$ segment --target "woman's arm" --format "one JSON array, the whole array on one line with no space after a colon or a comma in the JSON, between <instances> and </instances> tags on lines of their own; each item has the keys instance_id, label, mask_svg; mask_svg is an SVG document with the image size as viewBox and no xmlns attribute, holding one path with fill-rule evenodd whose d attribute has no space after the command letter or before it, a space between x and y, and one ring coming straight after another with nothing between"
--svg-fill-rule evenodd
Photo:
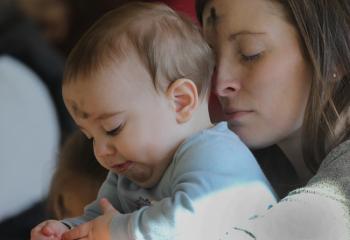
<instances>
[{"instance_id":1,"label":"woman's arm","mask_svg":"<svg viewBox=\"0 0 350 240\"><path fill-rule=\"evenodd\" d=\"M286 240L305 239L311 240L346 239L350 239L350 141L348 140L340 145L331 152L322 163L318 172L309 182L305 187L293 191L285 198L268 211L264 215L252 220L249 220L244 223L236 224L223 239L230 239L241 240L246 239L273 240L282 239Z\"/></svg>"}]
</instances>

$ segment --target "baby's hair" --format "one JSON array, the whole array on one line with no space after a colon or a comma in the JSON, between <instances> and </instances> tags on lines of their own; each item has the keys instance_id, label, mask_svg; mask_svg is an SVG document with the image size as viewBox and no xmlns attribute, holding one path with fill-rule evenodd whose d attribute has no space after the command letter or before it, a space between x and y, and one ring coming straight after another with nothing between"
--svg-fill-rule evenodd
<instances>
[{"instance_id":1,"label":"baby's hair","mask_svg":"<svg viewBox=\"0 0 350 240\"><path fill-rule=\"evenodd\" d=\"M203 38L199 29L190 19L176 12L164 4L158 3L152 3L132 2L109 12L96 22L82 37L72 51L67 59L63 84L69 83L78 79L89 79L95 73L126 60L129 56L137 56L144 65L153 80L153 83L156 89L163 91L171 82L181 78L186 78L192 80L196 85L201 98L208 96L212 74L214 66L214 61L212 51Z\"/></svg>"}]
</instances>

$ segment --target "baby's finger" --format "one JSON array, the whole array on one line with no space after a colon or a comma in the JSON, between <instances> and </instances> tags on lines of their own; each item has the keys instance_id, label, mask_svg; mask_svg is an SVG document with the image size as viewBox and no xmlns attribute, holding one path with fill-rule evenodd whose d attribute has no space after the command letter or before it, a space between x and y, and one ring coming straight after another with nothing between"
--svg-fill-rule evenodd
<instances>
[{"instance_id":1,"label":"baby's finger","mask_svg":"<svg viewBox=\"0 0 350 240\"><path fill-rule=\"evenodd\" d=\"M103 213L105 214L109 212L114 213L116 213L117 212L115 208L113 206L109 201L108 199L104 198L103 197L100 201L100 205Z\"/></svg>"},{"instance_id":2,"label":"baby's finger","mask_svg":"<svg viewBox=\"0 0 350 240\"><path fill-rule=\"evenodd\" d=\"M72 229L72 230L65 232L62 236L62 240L73 240L77 239L81 240L83 239L87 239L88 235L89 234L91 225L90 222L87 222L87 223L79 225L78 227Z\"/></svg>"},{"instance_id":3,"label":"baby's finger","mask_svg":"<svg viewBox=\"0 0 350 240\"><path fill-rule=\"evenodd\" d=\"M44 234L46 236L51 236L55 234L54 230L48 225L47 225L43 226L43 227L41 231L43 235Z\"/></svg>"},{"instance_id":4,"label":"baby's finger","mask_svg":"<svg viewBox=\"0 0 350 240\"><path fill-rule=\"evenodd\" d=\"M54 220L49 220L46 225L41 230L44 235L52 237L53 236L60 238L63 233L67 231L68 231L68 227L67 227L62 223L58 221Z\"/></svg>"},{"instance_id":5,"label":"baby's finger","mask_svg":"<svg viewBox=\"0 0 350 240\"><path fill-rule=\"evenodd\" d=\"M32 232L40 231L44 225L45 226L47 223L47 221L43 222L39 224L32 229Z\"/></svg>"},{"instance_id":6,"label":"baby's finger","mask_svg":"<svg viewBox=\"0 0 350 240\"><path fill-rule=\"evenodd\" d=\"M40 240L39 236L46 236L42 231L42 229L46 226L48 222L46 221L44 222L43 222L38 225L31 230L31 240Z\"/></svg>"}]
</instances>

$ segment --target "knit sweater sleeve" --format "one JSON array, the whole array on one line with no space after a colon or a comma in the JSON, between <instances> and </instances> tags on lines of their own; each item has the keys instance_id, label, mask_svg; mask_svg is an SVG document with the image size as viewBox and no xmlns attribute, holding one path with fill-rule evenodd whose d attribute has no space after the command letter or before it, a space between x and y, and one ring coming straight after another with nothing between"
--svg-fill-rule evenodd
<instances>
[{"instance_id":1,"label":"knit sweater sleeve","mask_svg":"<svg viewBox=\"0 0 350 240\"><path fill-rule=\"evenodd\" d=\"M341 144L330 152L321 165L318 172L308 183L305 187L293 191L286 197L270 209L263 215L254 219L238 223L234 223L227 233L223 234L223 239L246 240L256 239L263 240L275 240L279 239L290 240L300 239L317 240L323 240L338 239L336 240L350 239L350 140Z\"/></svg>"}]
</instances>

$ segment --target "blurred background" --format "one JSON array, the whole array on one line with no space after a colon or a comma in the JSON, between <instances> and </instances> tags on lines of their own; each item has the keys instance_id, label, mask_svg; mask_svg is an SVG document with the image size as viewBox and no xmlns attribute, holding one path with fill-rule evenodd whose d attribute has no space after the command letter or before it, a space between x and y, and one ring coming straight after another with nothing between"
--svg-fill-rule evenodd
<instances>
[{"instance_id":1,"label":"blurred background","mask_svg":"<svg viewBox=\"0 0 350 240\"><path fill-rule=\"evenodd\" d=\"M0 239L5 240L30 239L30 229L45 219L68 217L80 214L84 205L95 198L99 186L105 177L107 172L99 166L94 158L91 144L77 131L64 106L61 94L61 84L65 60L71 49L86 30L103 14L130 1L122 0L0 0L0 165ZM188 15L195 21L194 0L166 0L157 2L164 2L176 10Z\"/></svg>"}]
</instances>

